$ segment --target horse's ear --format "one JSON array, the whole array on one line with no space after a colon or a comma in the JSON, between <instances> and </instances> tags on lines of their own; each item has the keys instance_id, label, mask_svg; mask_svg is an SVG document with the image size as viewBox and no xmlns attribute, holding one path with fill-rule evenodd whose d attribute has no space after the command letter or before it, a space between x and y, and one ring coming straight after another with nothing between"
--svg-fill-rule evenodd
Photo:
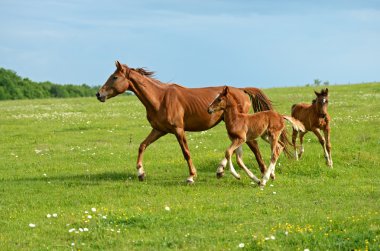
<instances>
[{"instance_id":1,"label":"horse's ear","mask_svg":"<svg viewBox=\"0 0 380 251\"><path fill-rule=\"evenodd\" d=\"M315 95L318 96L321 94L316 91L314 91Z\"/></svg>"},{"instance_id":2,"label":"horse's ear","mask_svg":"<svg viewBox=\"0 0 380 251\"><path fill-rule=\"evenodd\" d=\"M229 87L227 86L225 86L223 90L223 95L227 95L229 92Z\"/></svg>"},{"instance_id":3,"label":"horse's ear","mask_svg":"<svg viewBox=\"0 0 380 251\"><path fill-rule=\"evenodd\" d=\"M123 71L123 67L122 66L118 60L115 61L116 68L117 66L118 71Z\"/></svg>"},{"instance_id":4,"label":"horse's ear","mask_svg":"<svg viewBox=\"0 0 380 251\"><path fill-rule=\"evenodd\" d=\"M326 88L324 92L327 97L328 94L328 88Z\"/></svg>"}]
</instances>

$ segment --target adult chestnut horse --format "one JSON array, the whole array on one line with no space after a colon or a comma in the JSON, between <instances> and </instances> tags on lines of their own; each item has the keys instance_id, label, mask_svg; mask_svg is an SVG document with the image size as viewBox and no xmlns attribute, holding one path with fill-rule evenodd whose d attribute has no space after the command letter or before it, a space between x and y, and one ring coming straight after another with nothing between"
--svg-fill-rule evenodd
<instances>
[{"instance_id":1,"label":"adult chestnut horse","mask_svg":"<svg viewBox=\"0 0 380 251\"><path fill-rule=\"evenodd\" d=\"M193 183L196 176L196 169L192 161L185 134L185 131L202 131L211 128L219 123L223 119L222 112L217 112L211 115L207 111L208 106L218 94L222 91L223 87L191 88L186 88L176 84L165 84L151 77L153 73L141 68L133 69L116 61L116 70L108 79L105 84L101 87L96 95L99 101L104 102L109 99L128 90L134 93L146 108L147 118L153 129L143 142L140 145L138 153L137 164L138 176L140 180L144 180L145 174L143 167L143 153L147 147L161 137L169 133L175 135L181 147L184 157L188 164L190 176L187 178L187 182ZM238 101L238 107L240 112L246 113L250 110L251 102L250 97L242 91L249 93L252 99L252 105L255 111L266 110L270 110L272 106L270 100L266 97L262 91L256 88L235 88L231 87L231 93ZM262 172L266 171L266 168L257 146L253 150ZM225 167L227 160L223 159L220 165ZM241 148L240 151L236 153L241 155Z\"/></svg>"}]
</instances>

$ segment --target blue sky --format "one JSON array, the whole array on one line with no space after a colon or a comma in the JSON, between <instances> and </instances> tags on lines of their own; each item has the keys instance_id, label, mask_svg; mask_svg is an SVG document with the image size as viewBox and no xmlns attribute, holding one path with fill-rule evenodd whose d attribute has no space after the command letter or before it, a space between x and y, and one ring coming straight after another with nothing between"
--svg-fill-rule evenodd
<instances>
[{"instance_id":1,"label":"blue sky","mask_svg":"<svg viewBox=\"0 0 380 251\"><path fill-rule=\"evenodd\" d=\"M349 1L251 0L186 0L95 1L89 0L0 0L0 67L14 70L20 75L36 81L49 81L59 83L101 85L115 69L114 61L118 60L132 67L145 67L156 72L156 78L164 82L174 82L190 87L222 85L270 87L306 85L317 78L332 83L357 83L369 81L380 81L380 1L361 0Z\"/></svg>"}]
</instances>

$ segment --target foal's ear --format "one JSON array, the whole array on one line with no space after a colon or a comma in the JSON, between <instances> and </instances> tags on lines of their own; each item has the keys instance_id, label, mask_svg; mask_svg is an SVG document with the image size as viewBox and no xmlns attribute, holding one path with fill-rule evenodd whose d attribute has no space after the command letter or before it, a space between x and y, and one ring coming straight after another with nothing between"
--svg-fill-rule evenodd
<instances>
[{"instance_id":1,"label":"foal's ear","mask_svg":"<svg viewBox=\"0 0 380 251\"><path fill-rule=\"evenodd\" d=\"M316 91L314 91L314 92L317 97L321 95L321 93L319 93Z\"/></svg>"},{"instance_id":2,"label":"foal's ear","mask_svg":"<svg viewBox=\"0 0 380 251\"><path fill-rule=\"evenodd\" d=\"M328 94L328 88L325 88L324 93L327 97Z\"/></svg>"}]
</instances>

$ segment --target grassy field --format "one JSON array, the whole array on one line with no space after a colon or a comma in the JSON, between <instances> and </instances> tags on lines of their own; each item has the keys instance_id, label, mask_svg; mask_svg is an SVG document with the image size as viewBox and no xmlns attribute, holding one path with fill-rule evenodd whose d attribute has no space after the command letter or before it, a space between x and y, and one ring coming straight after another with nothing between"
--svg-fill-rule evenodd
<instances>
[{"instance_id":1,"label":"grassy field","mask_svg":"<svg viewBox=\"0 0 380 251\"><path fill-rule=\"evenodd\" d=\"M147 179L143 183L137 180L135 166L139 144L150 131L143 105L133 96L114 98L105 103L98 102L95 98L13 101L0 102L0 250L164 250L168 249L199 250L380 250L380 83L356 85L330 86L330 112L332 119L332 155L335 168L329 169L325 164L322 149L316 137L309 133L305 136L305 154L299 162L281 156L276 170L277 178L261 190L240 170L242 181L235 180L228 171L223 179L216 179L215 170L229 142L223 123L208 131L187 134L193 159L198 171L198 177L194 185L186 185L185 180L188 175L188 169L174 135L163 137L147 149L144 162ZM296 102L310 102L314 95L312 87L265 89L266 93L273 101L278 111L289 114L290 106ZM245 147L245 162L258 176L259 170L251 152ZM266 143L260 142L265 162L269 162L269 148Z\"/></svg>"}]
</instances>

